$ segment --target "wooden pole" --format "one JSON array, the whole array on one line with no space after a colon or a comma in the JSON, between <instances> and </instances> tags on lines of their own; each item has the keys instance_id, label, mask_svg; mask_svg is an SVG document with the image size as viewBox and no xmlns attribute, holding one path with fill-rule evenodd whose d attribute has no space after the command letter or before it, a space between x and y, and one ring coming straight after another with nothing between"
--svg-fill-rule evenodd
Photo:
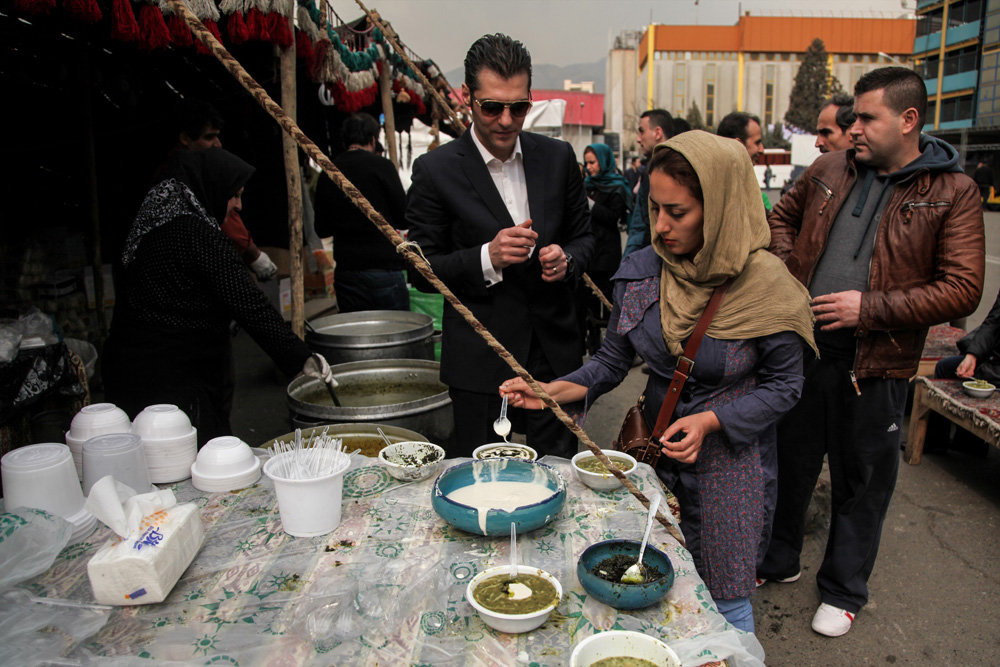
<instances>
[{"instance_id":1,"label":"wooden pole","mask_svg":"<svg viewBox=\"0 0 1000 667\"><path fill-rule=\"evenodd\" d=\"M293 333L304 339L304 279L302 255L303 247L302 214L302 193L297 141L286 132L282 132L282 145L286 180L288 207L289 246L291 295L291 325ZM294 42L289 48L279 51L282 107L292 120L296 119L296 56ZM291 28L294 32L294 24Z\"/></svg>"},{"instance_id":2,"label":"wooden pole","mask_svg":"<svg viewBox=\"0 0 1000 667\"><path fill-rule=\"evenodd\" d=\"M399 168L399 161L398 157L394 115L391 90L391 64L387 59L382 62L382 67L379 78L379 85L384 118L384 126L386 138L386 147L390 159L397 169Z\"/></svg>"}]
</instances>

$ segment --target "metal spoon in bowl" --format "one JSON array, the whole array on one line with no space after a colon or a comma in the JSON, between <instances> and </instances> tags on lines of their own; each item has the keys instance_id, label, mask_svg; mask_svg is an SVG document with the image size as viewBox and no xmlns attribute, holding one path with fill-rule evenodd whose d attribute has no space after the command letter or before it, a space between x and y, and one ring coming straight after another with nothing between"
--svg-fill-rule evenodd
<instances>
[{"instance_id":1,"label":"metal spoon in bowl","mask_svg":"<svg viewBox=\"0 0 1000 667\"><path fill-rule=\"evenodd\" d=\"M641 563L651 530L661 498L658 493L651 498L648 515L644 534L641 545L637 562L629 567L621 577L621 582L629 584L640 584L645 582L644 567Z\"/></svg>"},{"instance_id":2,"label":"metal spoon in bowl","mask_svg":"<svg viewBox=\"0 0 1000 667\"><path fill-rule=\"evenodd\" d=\"M505 394L502 398L501 410L499 418L494 422L493 427L494 431L500 436L503 437L505 442L507 441L507 436L510 434L512 426L510 421L507 417L508 398Z\"/></svg>"}]
</instances>

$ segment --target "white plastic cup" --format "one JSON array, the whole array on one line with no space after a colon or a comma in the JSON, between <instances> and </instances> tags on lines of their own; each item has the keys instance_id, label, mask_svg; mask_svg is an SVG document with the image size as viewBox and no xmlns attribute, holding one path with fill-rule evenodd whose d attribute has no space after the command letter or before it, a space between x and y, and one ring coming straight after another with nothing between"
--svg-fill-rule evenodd
<instances>
[{"instance_id":1,"label":"white plastic cup","mask_svg":"<svg viewBox=\"0 0 1000 667\"><path fill-rule=\"evenodd\" d=\"M136 416L132 423L132 432L138 434L145 440L165 440L181 438L189 434L193 429L189 417L175 405L169 404L155 404L147 407Z\"/></svg>"},{"instance_id":2,"label":"white plastic cup","mask_svg":"<svg viewBox=\"0 0 1000 667\"><path fill-rule=\"evenodd\" d=\"M7 453L0 460L0 472L5 496L4 501L5 508L28 507L44 510L68 519L78 514L83 507L84 498L71 452L67 445L54 443L41 443L18 448Z\"/></svg>"},{"instance_id":3,"label":"white plastic cup","mask_svg":"<svg viewBox=\"0 0 1000 667\"><path fill-rule=\"evenodd\" d=\"M152 488L144 450L140 436L127 433L99 435L86 441L83 446L83 491L85 495L89 494L91 488L98 480L107 475L111 475L118 481L141 493L146 493Z\"/></svg>"},{"instance_id":4,"label":"white plastic cup","mask_svg":"<svg viewBox=\"0 0 1000 667\"><path fill-rule=\"evenodd\" d=\"M109 433L116 433L129 432L131 428L131 423L126 413L112 403L97 403L83 407L73 418L67 435L78 441L84 441L93 437Z\"/></svg>"},{"instance_id":5,"label":"white plastic cup","mask_svg":"<svg viewBox=\"0 0 1000 667\"><path fill-rule=\"evenodd\" d=\"M343 477L349 466L349 459L345 459L345 465L336 472L320 477L302 480L292 479L282 476L284 462L296 454L292 452L272 457L263 465L264 474L273 481L283 530L288 534L298 537L313 537L327 534L337 528L341 520L342 506Z\"/></svg>"}]
</instances>

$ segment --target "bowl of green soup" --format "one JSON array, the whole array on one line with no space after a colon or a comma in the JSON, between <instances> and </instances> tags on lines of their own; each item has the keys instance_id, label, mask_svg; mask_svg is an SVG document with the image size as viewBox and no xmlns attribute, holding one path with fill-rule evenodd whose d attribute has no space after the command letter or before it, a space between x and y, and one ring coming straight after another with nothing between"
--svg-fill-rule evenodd
<instances>
[{"instance_id":1,"label":"bowl of green soup","mask_svg":"<svg viewBox=\"0 0 1000 667\"><path fill-rule=\"evenodd\" d=\"M992 395L996 388L994 385L987 381L978 379L962 382L963 389L969 396L982 399L987 398Z\"/></svg>"},{"instance_id":2,"label":"bowl of green soup","mask_svg":"<svg viewBox=\"0 0 1000 667\"><path fill-rule=\"evenodd\" d=\"M614 476L592 452L588 450L579 453L571 459L572 467L578 479L587 486L598 491L606 491L615 490L623 485L618 478ZM618 470L627 476L635 471L637 463L633 457L625 453L613 450L601 450Z\"/></svg>"},{"instance_id":3,"label":"bowl of green soup","mask_svg":"<svg viewBox=\"0 0 1000 667\"><path fill-rule=\"evenodd\" d=\"M534 567L519 564L517 577L511 580L509 566L492 567L475 576L466 587L466 599L477 611L484 623L501 632L512 634L528 632L543 625L561 600L562 589L557 579L547 572Z\"/></svg>"},{"instance_id":4,"label":"bowl of green soup","mask_svg":"<svg viewBox=\"0 0 1000 667\"><path fill-rule=\"evenodd\" d=\"M674 651L665 643L644 633L627 631L607 631L595 634L578 643L572 652L570 659L570 667L680 667L681 661Z\"/></svg>"}]
</instances>

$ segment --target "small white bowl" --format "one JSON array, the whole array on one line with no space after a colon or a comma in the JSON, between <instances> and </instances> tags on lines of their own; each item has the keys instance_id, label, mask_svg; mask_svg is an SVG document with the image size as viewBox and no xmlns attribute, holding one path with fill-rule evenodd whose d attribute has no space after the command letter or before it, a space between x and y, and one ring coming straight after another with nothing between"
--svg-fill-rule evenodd
<instances>
[{"instance_id":1,"label":"small white bowl","mask_svg":"<svg viewBox=\"0 0 1000 667\"><path fill-rule=\"evenodd\" d=\"M974 386L975 380L962 382L962 387L967 394L972 397L982 399L987 398L992 395L996 389L995 385L989 384L989 388L979 388Z\"/></svg>"},{"instance_id":2,"label":"small white bowl","mask_svg":"<svg viewBox=\"0 0 1000 667\"><path fill-rule=\"evenodd\" d=\"M131 428L131 423L126 413L112 403L97 403L83 407L72 419L70 429L66 434L67 438L71 437L80 443L93 437L113 433L128 433Z\"/></svg>"},{"instance_id":3,"label":"small white bowl","mask_svg":"<svg viewBox=\"0 0 1000 667\"><path fill-rule=\"evenodd\" d=\"M403 441L384 447L379 453L379 458L391 476L401 481L417 481L425 479L433 475L440 469L445 457L445 450L436 444L416 441ZM425 459L426 462L416 463Z\"/></svg>"},{"instance_id":4,"label":"small white bowl","mask_svg":"<svg viewBox=\"0 0 1000 667\"><path fill-rule=\"evenodd\" d=\"M137 415L132 424L132 432L138 434L145 440L162 440L182 437L192 431L192 425L188 416L175 405L167 404L155 404L147 407Z\"/></svg>"},{"instance_id":5,"label":"small white bowl","mask_svg":"<svg viewBox=\"0 0 1000 667\"><path fill-rule=\"evenodd\" d=\"M588 487L600 491L607 491L619 488L622 484L612 473L596 473L584 470L578 467L578 462L583 459L595 456L589 449L575 455L571 460L573 470L579 480ZM630 469L622 471L625 476L631 475L636 469L637 462L631 455L615 450L601 450L609 459L613 457L628 460L633 465Z\"/></svg>"},{"instance_id":6,"label":"small white bowl","mask_svg":"<svg viewBox=\"0 0 1000 667\"><path fill-rule=\"evenodd\" d=\"M600 660L617 657L629 657L645 660L662 667L681 667L681 661L674 651L665 643L651 636L640 632L624 631L608 631L595 634L578 643L572 651L570 659L570 667L589 667Z\"/></svg>"},{"instance_id":7,"label":"small white bowl","mask_svg":"<svg viewBox=\"0 0 1000 667\"><path fill-rule=\"evenodd\" d=\"M474 460L483 460L493 458L513 458L523 460L535 461L538 457L536 450L526 445L515 443L500 442L484 444L478 447L473 451L472 456Z\"/></svg>"},{"instance_id":8,"label":"small white bowl","mask_svg":"<svg viewBox=\"0 0 1000 667\"><path fill-rule=\"evenodd\" d=\"M561 600L563 591L559 581L549 573L534 567L523 565L518 565L518 572L540 576L552 583L556 590L557 598L553 604L541 610L523 614L506 614L492 611L479 604L474 598L473 592L482 581L493 576L504 574L509 571L509 567L501 566L490 568L476 575L468 584L466 590L466 599L469 603L479 614L484 623L498 631L510 634L517 634L531 631L541 626L556 608Z\"/></svg>"},{"instance_id":9,"label":"small white bowl","mask_svg":"<svg viewBox=\"0 0 1000 667\"><path fill-rule=\"evenodd\" d=\"M210 492L230 491L250 486L259 479L261 463L246 443L234 436L221 436L208 441L198 453L195 461L189 466L193 485L200 490Z\"/></svg>"}]
</instances>

